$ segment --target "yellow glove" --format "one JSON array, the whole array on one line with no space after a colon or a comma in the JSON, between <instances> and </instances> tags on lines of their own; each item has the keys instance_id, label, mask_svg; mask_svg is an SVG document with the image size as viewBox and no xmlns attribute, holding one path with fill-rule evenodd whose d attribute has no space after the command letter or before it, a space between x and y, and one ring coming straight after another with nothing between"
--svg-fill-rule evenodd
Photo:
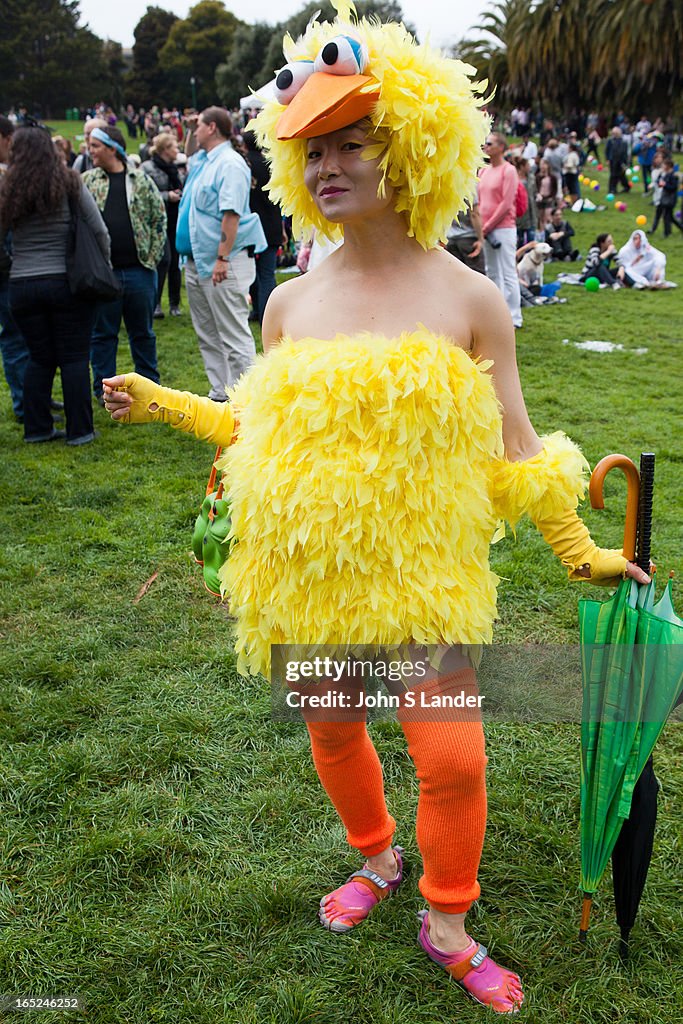
<instances>
[{"instance_id":1,"label":"yellow glove","mask_svg":"<svg viewBox=\"0 0 683 1024\"><path fill-rule=\"evenodd\" d=\"M182 431L195 434L197 438L225 447L231 444L235 430L235 417L229 402L216 402L206 397L163 387L136 373L129 373L124 376L124 384L113 389L113 399L118 392L127 393L133 400L128 412L118 421L126 423L162 422Z\"/></svg>"},{"instance_id":2,"label":"yellow glove","mask_svg":"<svg viewBox=\"0 0 683 1024\"><path fill-rule=\"evenodd\" d=\"M568 567L569 580L583 580L587 579L596 584L604 586L614 585L625 576L627 560L621 551L598 548L591 538L588 530L574 509L569 509L558 514L540 519L534 519L535 524L548 544L564 565Z\"/></svg>"}]
</instances>

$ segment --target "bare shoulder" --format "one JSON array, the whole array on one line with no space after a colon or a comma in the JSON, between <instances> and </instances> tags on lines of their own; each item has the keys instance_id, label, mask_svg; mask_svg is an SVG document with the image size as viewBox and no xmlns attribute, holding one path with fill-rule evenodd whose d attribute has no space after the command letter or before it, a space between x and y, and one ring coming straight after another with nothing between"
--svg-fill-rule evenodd
<instances>
[{"instance_id":1,"label":"bare shoulder","mask_svg":"<svg viewBox=\"0 0 683 1024\"><path fill-rule=\"evenodd\" d=\"M500 294L497 288L485 275L474 271L444 249L440 247L429 251L427 255L430 260L429 268L434 284L443 289L445 294L450 295L459 302L468 301L477 302Z\"/></svg>"},{"instance_id":2,"label":"bare shoulder","mask_svg":"<svg viewBox=\"0 0 683 1024\"><path fill-rule=\"evenodd\" d=\"M262 329L262 337L265 354L280 342L287 332L287 322L292 310L304 300L308 289L307 274L298 277L294 277L278 285L269 296L264 314Z\"/></svg>"},{"instance_id":3,"label":"bare shoulder","mask_svg":"<svg viewBox=\"0 0 683 1024\"><path fill-rule=\"evenodd\" d=\"M306 275L294 276L281 283L274 289L269 298L269 304L271 300L275 302L281 310L285 310L289 304L299 301L302 293L306 288Z\"/></svg>"},{"instance_id":4,"label":"bare shoulder","mask_svg":"<svg viewBox=\"0 0 683 1024\"><path fill-rule=\"evenodd\" d=\"M441 307L446 317L459 327L454 336L464 339L469 336L472 353L477 350L479 340L482 336L496 334L507 325L510 320L508 309L501 293L491 280L484 275L468 267L444 249L433 250L432 263L432 287L439 293Z\"/></svg>"},{"instance_id":5,"label":"bare shoulder","mask_svg":"<svg viewBox=\"0 0 683 1024\"><path fill-rule=\"evenodd\" d=\"M459 298L476 303L480 301L490 300L494 296L500 297L500 292L490 279L483 274L473 270L443 249L438 250L440 258L440 272L443 276L444 282L453 287L457 287Z\"/></svg>"}]
</instances>

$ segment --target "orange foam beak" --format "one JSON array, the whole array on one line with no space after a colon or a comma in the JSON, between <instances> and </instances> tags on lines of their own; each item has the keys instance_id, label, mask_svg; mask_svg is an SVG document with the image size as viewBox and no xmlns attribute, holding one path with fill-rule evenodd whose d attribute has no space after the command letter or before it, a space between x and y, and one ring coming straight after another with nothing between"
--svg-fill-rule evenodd
<instances>
[{"instance_id":1,"label":"orange foam beak","mask_svg":"<svg viewBox=\"0 0 683 1024\"><path fill-rule=\"evenodd\" d=\"M316 72L311 75L280 117L277 126L277 140L304 139L326 134L347 126L369 115L379 97L379 84L371 76L357 75L335 75L322 72Z\"/></svg>"}]
</instances>

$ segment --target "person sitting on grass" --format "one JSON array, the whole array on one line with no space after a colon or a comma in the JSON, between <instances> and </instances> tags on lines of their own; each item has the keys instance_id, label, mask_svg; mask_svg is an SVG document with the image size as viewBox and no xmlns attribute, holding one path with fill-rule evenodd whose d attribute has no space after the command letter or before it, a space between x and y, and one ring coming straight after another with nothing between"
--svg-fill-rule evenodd
<instances>
[{"instance_id":1,"label":"person sitting on grass","mask_svg":"<svg viewBox=\"0 0 683 1024\"><path fill-rule=\"evenodd\" d=\"M571 241L575 233L573 228L569 222L563 218L561 207L555 207L552 212L550 224L545 227L545 240L551 247L551 259L565 261L576 261L579 256L579 250L573 247Z\"/></svg>"},{"instance_id":2,"label":"person sitting on grass","mask_svg":"<svg viewBox=\"0 0 683 1024\"><path fill-rule=\"evenodd\" d=\"M661 287L665 282L666 257L664 253L652 246L647 239L644 230L635 230L627 242L619 251L617 257L620 267L633 283L635 288L654 288Z\"/></svg>"},{"instance_id":3,"label":"person sitting on grass","mask_svg":"<svg viewBox=\"0 0 683 1024\"><path fill-rule=\"evenodd\" d=\"M583 284L590 277L596 278L602 285L611 287L616 290L622 287L632 287L634 282L627 272L626 268L620 265L614 274L610 268L611 260L618 254L611 234L603 233L598 235L593 245L589 249L579 281Z\"/></svg>"},{"instance_id":4,"label":"person sitting on grass","mask_svg":"<svg viewBox=\"0 0 683 1024\"><path fill-rule=\"evenodd\" d=\"M315 269L274 289L263 322L264 353L231 390L229 404L166 389L132 373L105 381L105 406L119 422L161 421L228 448L222 460L235 540L219 575L234 614L239 672L271 674L271 644L286 643L347 645L444 644L449 651L423 682L407 681L418 706L404 698L397 713L419 778L417 840L425 867L418 886L430 909L420 912L419 945L478 1002L502 1014L518 1012L524 998L519 976L495 962L465 928L466 914L481 892L477 878L486 822L485 748L481 716L420 713L419 705L447 691L476 693L475 671L461 645L491 642L497 580L489 568L489 546L501 516L514 523L527 510L574 579L648 578L619 553L598 550L575 512L586 463L576 447L562 433L539 439L527 416L517 371L513 325L505 301L493 283L453 258L438 245L453 217L473 195L489 123L480 108L482 88L470 82L463 65L415 42L402 25L350 21L354 8L338 0L339 21L311 25L296 43L287 38L286 61L254 127L271 165L271 197L292 215L295 234L308 236L312 227L344 243ZM386 806L381 765L360 710L340 716L315 709L304 713L317 773L345 827L349 844L361 852L364 866L320 901L319 920L331 932L344 933L358 926L404 883L403 850L392 843L397 823ZM424 160L424 138L434 139L433 154Z\"/></svg>"}]
</instances>

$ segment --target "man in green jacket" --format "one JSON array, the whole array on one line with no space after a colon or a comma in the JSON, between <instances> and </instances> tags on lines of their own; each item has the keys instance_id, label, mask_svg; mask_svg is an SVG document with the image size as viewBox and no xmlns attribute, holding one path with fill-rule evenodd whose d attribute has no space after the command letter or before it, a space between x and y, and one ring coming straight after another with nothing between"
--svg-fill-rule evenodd
<instances>
[{"instance_id":1,"label":"man in green jacket","mask_svg":"<svg viewBox=\"0 0 683 1024\"><path fill-rule=\"evenodd\" d=\"M99 304L92 335L91 358L94 392L102 405L102 378L115 375L118 338L122 316L127 330L132 358L136 372L158 383L156 340L152 325L156 290L156 268L164 249L166 234L166 212L160 193L150 178L141 171L128 165L124 137L117 128L96 128L91 132L89 146L94 168L83 175L84 182L96 201L110 234L112 264L123 290L119 298Z\"/></svg>"}]
</instances>

